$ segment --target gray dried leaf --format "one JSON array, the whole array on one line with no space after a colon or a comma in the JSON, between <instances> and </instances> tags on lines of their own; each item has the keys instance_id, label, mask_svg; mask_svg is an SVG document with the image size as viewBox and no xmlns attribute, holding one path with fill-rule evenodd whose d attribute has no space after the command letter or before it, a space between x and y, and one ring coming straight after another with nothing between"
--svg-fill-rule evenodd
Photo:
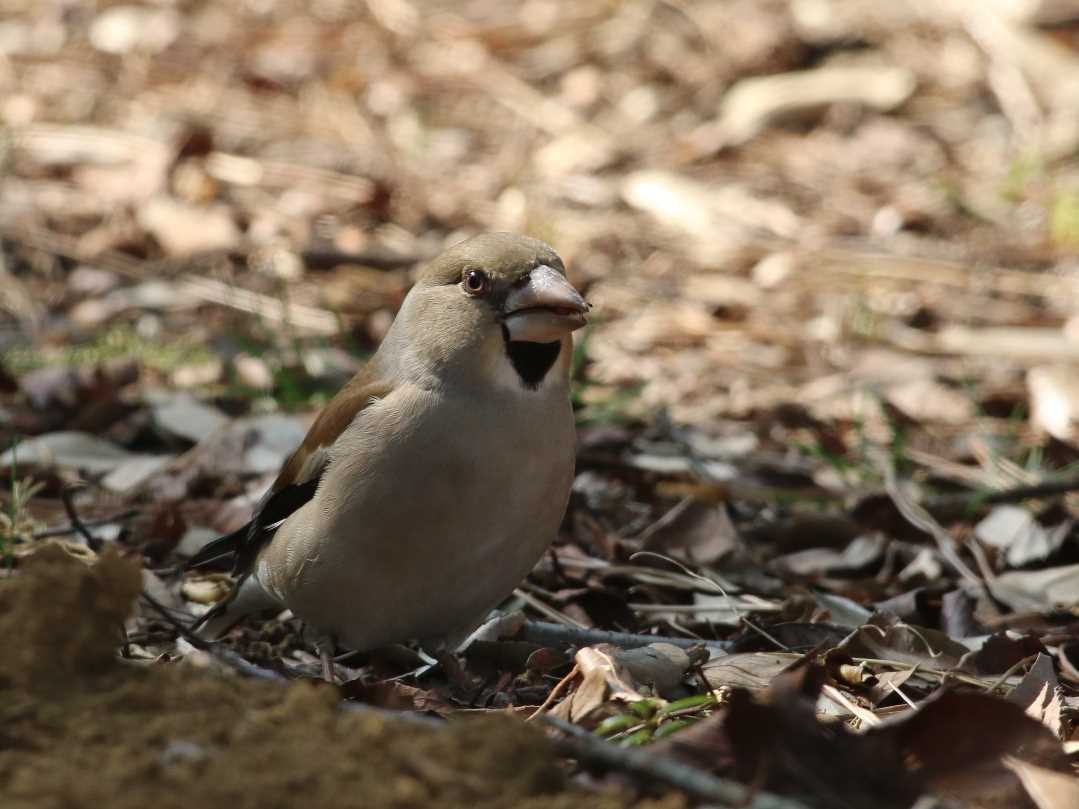
<instances>
[{"instance_id":1,"label":"gray dried leaf","mask_svg":"<svg viewBox=\"0 0 1079 809\"><path fill-rule=\"evenodd\" d=\"M1027 509L1018 506L1005 504L994 507L987 516L976 525L975 534L980 540L1004 553L1007 564L1011 567L1019 567L1048 557L1060 547L1070 531L1071 523L1063 523L1051 529L1044 528Z\"/></svg>"},{"instance_id":2,"label":"gray dried leaf","mask_svg":"<svg viewBox=\"0 0 1079 809\"><path fill-rule=\"evenodd\" d=\"M161 429L173 435L197 443L225 425L228 421L228 417L215 407L198 401L188 393L181 393L156 397L157 401L152 405L152 412L155 424Z\"/></svg>"},{"instance_id":3,"label":"gray dried leaf","mask_svg":"<svg viewBox=\"0 0 1079 809\"><path fill-rule=\"evenodd\" d=\"M59 431L34 437L21 443L0 455L0 465L10 467L13 462L46 467L51 466L69 467L97 474L110 472L130 460L141 457L97 436L77 431Z\"/></svg>"},{"instance_id":4,"label":"gray dried leaf","mask_svg":"<svg viewBox=\"0 0 1079 809\"><path fill-rule=\"evenodd\" d=\"M766 690L771 684L773 679L796 659L795 655L758 652L728 655L706 663L703 668L704 677L712 688L729 687L739 687L754 691Z\"/></svg>"},{"instance_id":5,"label":"gray dried leaf","mask_svg":"<svg viewBox=\"0 0 1079 809\"><path fill-rule=\"evenodd\" d=\"M1040 611L1057 607L1071 607L1079 602L1079 564L1028 571L1009 571L998 576L990 585L993 596L1015 612Z\"/></svg>"}]
</instances>

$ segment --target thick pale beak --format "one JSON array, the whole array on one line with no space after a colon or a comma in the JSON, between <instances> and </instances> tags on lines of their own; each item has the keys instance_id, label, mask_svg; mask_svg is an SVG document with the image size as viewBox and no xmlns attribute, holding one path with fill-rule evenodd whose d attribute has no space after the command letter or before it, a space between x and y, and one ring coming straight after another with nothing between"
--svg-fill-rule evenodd
<instances>
[{"instance_id":1,"label":"thick pale beak","mask_svg":"<svg viewBox=\"0 0 1079 809\"><path fill-rule=\"evenodd\" d=\"M506 298L503 321L511 341L545 343L557 341L563 336L585 325L585 316L590 307L561 273L546 265L540 265L531 271L527 284L513 290Z\"/></svg>"}]
</instances>

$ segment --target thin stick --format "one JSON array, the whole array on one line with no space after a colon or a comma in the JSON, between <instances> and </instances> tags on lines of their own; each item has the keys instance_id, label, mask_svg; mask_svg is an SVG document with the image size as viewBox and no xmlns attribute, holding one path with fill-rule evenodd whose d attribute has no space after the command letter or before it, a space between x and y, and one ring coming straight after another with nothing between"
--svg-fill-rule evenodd
<instances>
[{"instance_id":1,"label":"thin stick","mask_svg":"<svg viewBox=\"0 0 1079 809\"><path fill-rule=\"evenodd\" d=\"M962 515L971 509L979 506L1015 502L1024 500L1050 497L1079 491L1079 477L1064 480L1048 481L1036 484L1015 487L998 491L942 496L927 499L925 506L929 512L939 516Z\"/></svg>"},{"instance_id":2,"label":"thin stick","mask_svg":"<svg viewBox=\"0 0 1079 809\"><path fill-rule=\"evenodd\" d=\"M514 639L551 647L575 646L579 647L607 643L627 649L638 648L654 643L666 643L685 649L702 646L727 654L732 643L724 641L704 641L666 636L637 634L571 627L551 623L529 621L515 634Z\"/></svg>"},{"instance_id":3,"label":"thin stick","mask_svg":"<svg viewBox=\"0 0 1079 809\"><path fill-rule=\"evenodd\" d=\"M918 706L908 697L905 694L900 688L890 681L885 682L894 693L900 697L910 708L917 710Z\"/></svg>"},{"instance_id":4,"label":"thin stick","mask_svg":"<svg viewBox=\"0 0 1079 809\"><path fill-rule=\"evenodd\" d=\"M539 598L521 588L516 588L513 593L515 597L519 598L538 612L547 617L567 626L583 629L583 625L563 613L555 608L547 604Z\"/></svg>"},{"instance_id":5,"label":"thin stick","mask_svg":"<svg viewBox=\"0 0 1079 809\"><path fill-rule=\"evenodd\" d=\"M740 609L755 612L780 612L784 609L782 605L752 602L744 602L737 604L732 600L730 604L704 605L682 604L661 604L634 602L626 604L629 608L642 613L668 612L672 613L705 614L713 613L734 612L741 618Z\"/></svg>"},{"instance_id":6,"label":"thin stick","mask_svg":"<svg viewBox=\"0 0 1079 809\"><path fill-rule=\"evenodd\" d=\"M578 665L574 665L572 670L556 684L543 703L528 717L526 721L531 721L546 713L550 706L559 695L568 685L573 679L579 675L580 669Z\"/></svg>"},{"instance_id":7,"label":"thin stick","mask_svg":"<svg viewBox=\"0 0 1079 809\"><path fill-rule=\"evenodd\" d=\"M82 520L82 526L87 529L99 527L135 518L141 513L135 509L130 509L113 515L93 520ZM43 529L32 534L33 539L41 539L67 535L73 533L77 533L79 529L73 524Z\"/></svg>"},{"instance_id":8,"label":"thin stick","mask_svg":"<svg viewBox=\"0 0 1079 809\"><path fill-rule=\"evenodd\" d=\"M822 689L823 694L829 698L834 703L847 710L864 724L870 726L875 726L880 724L881 720L871 712L857 705L847 697L840 690L833 686L825 684Z\"/></svg>"},{"instance_id":9,"label":"thin stick","mask_svg":"<svg viewBox=\"0 0 1079 809\"><path fill-rule=\"evenodd\" d=\"M582 728L548 715L543 715L543 721L563 733L565 737L557 742L563 753L579 760L608 769L631 774L649 781L659 781L701 799L727 806L738 806L744 809L808 809L803 803L766 792L754 791L736 782L720 778L679 761L650 752L620 747L593 736Z\"/></svg>"},{"instance_id":10,"label":"thin stick","mask_svg":"<svg viewBox=\"0 0 1079 809\"><path fill-rule=\"evenodd\" d=\"M195 275L191 275L183 280L181 291L202 300L257 315L269 321L290 325L302 330L326 336L336 335L340 330L340 324L334 313L328 310L303 304L289 304L276 297L229 285L218 280Z\"/></svg>"},{"instance_id":11,"label":"thin stick","mask_svg":"<svg viewBox=\"0 0 1079 809\"><path fill-rule=\"evenodd\" d=\"M959 556L952 545L952 538L930 514L927 510L907 496L900 488L892 459L883 453L875 453L878 466L883 473L887 492L901 515L914 526L927 533L934 539L942 557L960 576L980 588L984 588L984 582Z\"/></svg>"},{"instance_id":12,"label":"thin stick","mask_svg":"<svg viewBox=\"0 0 1079 809\"><path fill-rule=\"evenodd\" d=\"M82 488L82 484L73 484L62 487L61 492L61 500L72 526L77 534L82 537L88 547L96 553L103 547L103 541L94 536L78 515L73 499L76 492Z\"/></svg>"},{"instance_id":13,"label":"thin stick","mask_svg":"<svg viewBox=\"0 0 1079 809\"><path fill-rule=\"evenodd\" d=\"M141 596L177 633L181 637L197 649L203 651L242 674L253 678L276 682L287 682L286 678L276 672L259 666L248 661L239 654L198 637L172 615L169 610L152 596L144 591Z\"/></svg>"},{"instance_id":14,"label":"thin stick","mask_svg":"<svg viewBox=\"0 0 1079 809\"><path fill-rule=\"evenodd\" d=\"M989 693L993 693L998 688L1006 682L1008 678L1025 666L1032 663L1037 658L1037 654L1034 654L1018 661L1006 670L999 678L986 688Z\"/></svg>"}]
</instances>

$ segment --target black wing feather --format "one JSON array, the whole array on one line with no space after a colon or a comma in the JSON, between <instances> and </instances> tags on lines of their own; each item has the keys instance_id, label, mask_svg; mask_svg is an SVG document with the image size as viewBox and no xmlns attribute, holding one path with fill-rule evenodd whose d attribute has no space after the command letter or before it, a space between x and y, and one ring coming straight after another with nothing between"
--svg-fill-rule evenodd
<instances>
[{"instance_id":1,"label":"black wing feather","mask_svg":"<svg viewBox=\"0 0 1079 809\"><path fill-rule=\"evenodd\" d=\"M194 569L232 558L232 574L247 573L262 546L270 539L279 524L313 497L322 476L317 476L301 484L290 485L270 494L257 508L252 520L236 531L211 541L201 548L185 565L185 569Z\"/></svg>"}]
</instances>

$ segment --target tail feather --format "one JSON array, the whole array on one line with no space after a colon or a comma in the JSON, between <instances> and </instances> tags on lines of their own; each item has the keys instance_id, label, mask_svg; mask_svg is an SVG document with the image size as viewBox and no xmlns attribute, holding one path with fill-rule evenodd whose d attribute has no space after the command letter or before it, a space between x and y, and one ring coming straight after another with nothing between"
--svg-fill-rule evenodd
<instances>
[{"instance_id":1,"label":"tail feather","mask_svg":"<svg viewBox=\"0 0 1079 809\"><path fill-rule=\"evenodd\" d=\"M250 522L236 531L208 542L193 556L185 563L185 569L193 569L206 566L218 561L234 557L242 545L249 531Z\"/></svg>"}]
</instances>

